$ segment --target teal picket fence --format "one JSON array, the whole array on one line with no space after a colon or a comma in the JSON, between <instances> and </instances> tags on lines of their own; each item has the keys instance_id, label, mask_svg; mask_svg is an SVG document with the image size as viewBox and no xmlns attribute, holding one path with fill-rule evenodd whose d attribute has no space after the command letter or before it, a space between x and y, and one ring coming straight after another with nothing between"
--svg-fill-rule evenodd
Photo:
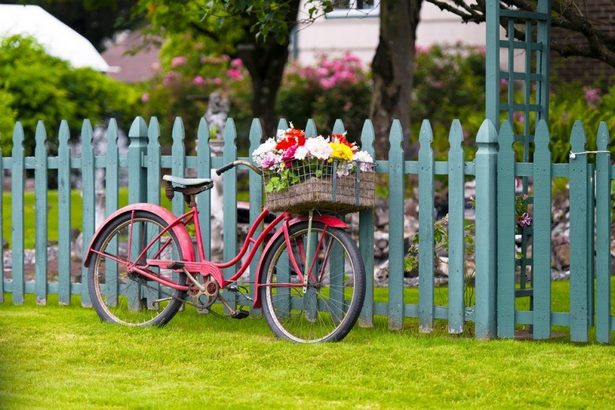
<instances>
[{"instance_id":1,"label":"teal picket fence","mask_svg":"<svg viewBox=\"0 0 615 410\"><path fill-rule=\"evenodd\" d=\"M613 324L610 289L610 186L613 173L609 153L598 153L596 165L588 164L588 154L578 154L567 164L552 164L548 150L548 130L544 122L537 127L535 163L517 163L512 150L513 132L509 124L504 123L499 133L491 122L485 121L475 138L478 146L474 162L464 161L463 132L460 121L453 121L448 136L438 135L437 139L448 138L450 146L447 161L435 161L432 147L435 136L427 119L422 125L418 138L419 148L417 160L405 160L401 149L403 134L399 121L391 123L389 159L376 161L376 172L386 175L388 192L386 199L389 211L389 268L386 288L377 287L373 280L369 280L359 324L370 327L376 315L387 317L389 329L402 329L406 318L415 318L421 332L432 332L438 319L444 321L450 333L460 333L472 327L477 338L513 337L517 326L532 325L534 338L548 338L554 325L569 327L572 341L588 341L588 330L594 323L599 342L609 342ZM34 294L39 304L46 304L49 294L58 295L59 304L69 304L78 299L83 306L90 306L85 269L78 264L82 255L71 254L71 211L71 172L77 171L81 177L83 250L95 232L95 173L102 168L105 173L105 214L109 215L120 206L120 170L128 170L128 202L161 203L161 179L163 171L178 176L192 175L209 178L212 170L238 158L237 140L238 134L232 119L226 122L222 155L214 156L210 147L210 131L204 118L198 126L196 155L187 155L185 144L186 134L181 118L176 120L171 132L172 144L170 151L160 145L161 130L155 117L148 124L138 116L130 127L128 152L122 155L118 149L118 126L112 119L106 131L107 148L105 153L96 154L92 145L93 130L89 121L84 121L80 132L82 155L72 155L69 146L70 132L65 121L59 127L57 155L48 156L46 127L40 122L35 133L36 146L34 156L24 157L24 132L19 122L15 127L12 156L0 158L2 167L11 178L10 192L11 234L8 238L10 262L0 283L0 303L9 293L13 304L22 304L26 294ZM553 312L550 299L551 186L553 177L568 177L570 188L570 219L571 267L569 312ZM532 206L534 214L533 299L530 310L516 309L515 203L515 177L532 177L535 196ZM437 178L446 180L448 200L448 285L443 290L435 287L434 244L434 198ZM418 291L405 286L404 203L408 196L418 193L419 278ZM228 260L237 250L237 169L225 173L223 180L224 240L223 257ZM26 171L34 177L35 219L35 268L27 270L24 263L26 224L23 217ZM466 280L467 241L466 215L465 183L474 178L476 183L475 214L475 279ZM371 210L359 213L359 245L369 279L373 278L374 264L374 215ZM250 220L254 221L263 204L263 191L260 177L251 173L249 177ZM210 254L210 192L202 192L198 197L203 238ZM48 224L57 219L58 230L56 262L50 272ZM47 184L50 173L57 175L57 214L48 214L49 198ZM374 155L374 129L367 119L360 135L361 147ZM254 120L248 134L250 153L266 138L258 120ZM585 137L579 123L572 133L573 152L585 151ZM603 124L598 135L598 150L606 150L608 132ZM180 196L172 200L172 210L178 214L185 208ZM308 137L317 135L316 124L310 120L305 127ZM344 132L343 123L337 120L332 132ZM281 119L278 128L287 128L287 122ZM473 298L466 297L469 288L473 288ZM254 280L255 267L253 263L250 282ZM596 219L596 239L594 243L594 215ZM409 183L416 189L405 189Z\"/></svg>"}]
</instances>

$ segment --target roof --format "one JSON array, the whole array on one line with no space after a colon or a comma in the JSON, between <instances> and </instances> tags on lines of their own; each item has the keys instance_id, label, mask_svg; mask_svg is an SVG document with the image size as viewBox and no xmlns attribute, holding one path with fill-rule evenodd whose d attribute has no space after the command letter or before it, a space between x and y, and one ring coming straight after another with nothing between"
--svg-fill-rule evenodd
<instances>
[{"instance_id":1,"label":"roof","mask_svg":"<svg viewBox=\"0 0 615 410\"><path fill-rule=\"evenodd\" d=\"M16 35L31 35L41 44L49 54L67 61L75 68L87 67L104 72L108 72L110 67L93 45L86 38L40 7L33 5L0 5L0 38Z\"/></svg>"}]
</instances>

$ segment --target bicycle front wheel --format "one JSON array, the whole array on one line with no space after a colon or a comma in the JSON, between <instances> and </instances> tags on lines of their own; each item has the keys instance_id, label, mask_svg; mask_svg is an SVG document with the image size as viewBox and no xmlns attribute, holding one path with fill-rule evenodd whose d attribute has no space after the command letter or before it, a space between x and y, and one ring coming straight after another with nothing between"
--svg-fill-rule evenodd
<instances>
[{"instance_id":1,"label":"bicycle front wheel","mask_svg":"<svg viewBox=\"0 0 615 410\"><path fill-rule=\"evenodd\" d=\"M310 232L306 221L292 226L289 230L289 242L283 234L272 246L265 258L260 289L264 315L272 331L279 337L297 342L308 343L338 341L344 338L354 325L360 313L365 293L365 275L363 263L355 243L346 232L314 221ZM307 283L300 278L307 272Z\"/></svg>"},{"instance_id":2,"label":"bicycle front wheel","mask_svg":"<svg viewBox=\"0 0 615 410\"><path fill-rule=\"evenodd\" d=\"M128 266L135 262L139 268L155 276L172 281L180 285L186 285L186 274L147 265L146 259L171 260L182 260L182 251L177 239L172 231L168 231L156 239L157 235L168 225L163 219L153 213L145 211L135 211L122 214L105 228L92 248L93 258L90 264L88 280L90 296L94 307L101 319L110 322L132 326L164 325L172 318L182 305L186 293L146 278L135 271L129 271Z\"/></svg>"}]
</instances>

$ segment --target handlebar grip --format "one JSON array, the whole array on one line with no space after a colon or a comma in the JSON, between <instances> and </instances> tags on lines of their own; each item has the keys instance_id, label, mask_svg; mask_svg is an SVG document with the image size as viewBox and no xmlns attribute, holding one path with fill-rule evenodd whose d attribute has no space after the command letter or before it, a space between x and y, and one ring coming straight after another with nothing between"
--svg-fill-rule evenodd
<instances>
[{"instance_id":1,"label":"handlebar grip","mask_svg":"<svg viewBox=\"0 0 615 410\"><path fill-rule=\"evenodd\" d=\"M223 173L234 167L235 165L232 161L231 163L227 164L220 168L216 170L216 174L219 176Z\"/></svg>"}]
</instances>

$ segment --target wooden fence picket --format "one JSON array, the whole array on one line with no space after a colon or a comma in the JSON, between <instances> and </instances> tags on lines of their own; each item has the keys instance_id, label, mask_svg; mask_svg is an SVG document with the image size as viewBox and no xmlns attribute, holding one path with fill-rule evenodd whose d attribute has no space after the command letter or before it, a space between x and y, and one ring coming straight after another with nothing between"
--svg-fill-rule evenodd
<instances>
[{"instance_id":1,"label":"wooden fence picket","mask_svg":"<svg viewBox=\"0 0 615 410\"><path fill-rule=\"evenodd\" d=\"M159 124L157 117L152 117L150 120L147 131L148 136L147 149L147 159L146 163L147 169L147 199L148 203L159 205L161 200L160 198L161 186L161 148L159 140L161 134Z\"/></svg>"},{"instance_id":2,"label":"wooden fence picket","mask_svg":"<svg viewBox=\"0 0 615 410\"><path fill-rule=\"evenodd\" d=\"M171 164L171 172L173 176L184 177L186 165L185 138L185 130L183 122L180 117L176 117L173 126L172 131ZM172 211L177 215L182 215L185 211L185 207L183 195L175 195L172 200Z\"/></svg>"},{"instance_id":3,"label":"wooden fence picket","mask_svg":"<svg viewBox=\"0 0 615 410\"><path fill-rule=\"evenodd\" d=\"M389 329L394 330L402 329L404 316L404 270L403 261L405 256L403 242L404 244L404 162L402 144L403 132L399 120L394 120L390 132L390 146L388 163L389 183L389 258L388 311Z\"/></svg>"},{"instance_id":4,"label":"wooden fence picket","mask_svg":"<svg viewBox=\"0 0 615 410\"><path fill-rule=\"evenodd\" d=\"M533 167L534 183L533 220L532 281L534 294L533 317L533 339L548 339L551 335L551 208L552 204L551 199L551 153L549 149L550 136L546 121L541 120L536 128L534 162Z\"/></svg>"},{"instance_id":5,"label":"wooden fence picket","mask_svg":"<svg viewBox=\"0 0 615 410\"><path fill-rule=\"evenodd\" d=\"M611 192L611 157L608 151L608 146L610 139L609 132L605 122L601 122L597 133L597 150L602 152L598 152L596 156L596 221L598 221L596 228L596 336L599 343L610 343L612 327L611 323L611 276L612 270L611 259L611 211L612 207Z\"/></svg>"},{"instance_id":6,"label":"wooden fence picket","mask_svg":"<svg viewBox=\"0 0 615 410\"><path fill-rule=\"evenodd\" d=\"M464 184L465 180L464 155L462 144L463 140L463 131L459 120L454 120L449 133L448 174L448 246L448 259L449 265L448 276L449 280L448 289L448 332L458 334L463 332L464 320L465 252L465 222L464 218L465 206L465 199Z\"/></svg>"},{"instance_id":7,"label":"wooden fence picket","mask_svg":"<svg viewBox=\"0 0 615 410\"><path fill-rule=\"evenodd\" d=\"M38 121L35 133L35 221L36 228L35 233L35 256L37 260L41 260L48 261L48 255L47 246L48 240L48 219L47 215L48 205L47 191L48 175L48 162L47 135L43 121ZM45 305L47 302L47 283L48 265L44 263L35 265L35 278L36 300L37 304Z\"/></svg>"},{"instance_id":8,"label":"wooden fence picket","mask_svg":"<svg viewBox=\"0 0 615 410\"><path fill-rule=\"evenodd\" d=\"M434 317L434 206L434 162L432 146L433 140L433 134L429 120L424 120L421 126L419 137L419 169L418 174L419 186L419 324L420 332L429 332L433 331Z\"/></svg>"},{"instance_id":9,"label":"wooden fence picket","mask_svg":"<svg viewBox=\"0 0 615 410\"><path fill-rule=\"evenodd\" d=\"M573 126L571 137L571 152L577 154L569 159L570 183L570 337L572 342L586 342L588 338L588 295L587 291L588 281L587 250L587 225L586 216L588 208L587 190L588 172L588 160L587 155L582 153L585 151L586 138L582 123L578 121Z\"/></svg>"},{"instance_id":10,"label":"wooden fence picket","mask_svg":"<svg viewBox=\"0 0 615 410\"><path fill-rule=\"evenodd\" d=\"M237 198L236 191L237 169L233 168L223 173L223 190L224 204L223 209L224 215L223 238L224 246L223 250L224 260L229 260L237 253ZM234 161L237 157L237 148L236 144L237 134L235 124L232 118L228 118L224 131L223 165ZM235 267L230 267L225 270L225 275L228 277L237 271Z\"/></svg>"},{"instance_id":11,"label":"wooden fence picket","mask_svg":"<svg viewBox=\"0 0 615 410\"><path fill-rule=\"evenodd\" d=\"M209 126L205 118L201 118L197 132L197 176L200 178L206 178L211 179L212 166L211 161L210 136ZM201 228L201 233L204 245L205 256L211 259L211 191L207 190L197 194L196 200L199 207L199 220Z\"/></svg>"},{"instance_id":12,"label":"wooden fence picket","mask_svg":"<svg viewBox=\"0 0 615 410\"><path fill-rule=\"evenodd\" d=\"M104 156L106 164L105 171L105 215L108 216L118 209L119 203L118 195L119 189L119 163L118 140L118 129L115 119L111 119L109 123L106 135L107 137L107 150ZM108 260L105 267L105 290L108 303L113 306L117 305L119 289L118 284L118 276L117 263ZM110 250L117 252L118 246L117 241L114 237L108 245Z\"/></svg>"},{"instance_id":13,"label":"wooden fence picket","mask_svg":"<svg viewBox=\"0 0 615 410\"><path fill-rule=\"evenodd\" d=\"M250 209L250 224L254 223L259 215L262 207L263 197L263 186L262 177L251 171L249 173L249 187ZM258 148L263 138L263 132L260 120L254 119L252 122L249 134L250 147L249 148L249 157ZM250 266L250 278L251 294L255 294L256 290L256 272L258 268L258 262L261 256L261 248L255 254ZM262 232L262 224L255 232L255 238Z\"/></svg>"},{"instance_id":14,"label":"wooden fence picket","mask_svg":"<svg viewBox=\"0 0 615 410\"><path fill-rule=\"evenodd\" d=\"M359 215L360 224L359 225L359 246L361 255L365 266L366 278L365 300L359 320L362 326L373 326L374 296L374 251L374 210L362 210ZM366 120L363 126L361 134L361 148L369 153L373 159L375 157L374 141L375 137L374 127L371 120Z\"/></svg>"},{"instance_id":15,"label":"wooden fence picket","mask_svg":"<svg viewBox=\"0 0 615 410\"><path fill-rule=\"evenodd\" d=\"M12 267L12 283L11 287L13 304L18 305L23 304L25 291L24 258L24 216L22 211L24 208L24 172L25 168L24 149L23 143L24 139L24 132L21 123L17 122L14 129L13 138L11 184L12 233L11 253Z\"/></svg>"},{"instance_id":16,"label":"wooden fence picket","mask_svg":"<svg viewBox=\"0 0 615 410\"><path fill-rule=\"evenodd\" d=\"M72 288L71 273L71 212L72 208L71 199L71 182L70 178L71 164L71 159L69 143L70 135L68 124L64 119L60 124L59 135L58 162L58 269L58 291L60 304L69 305L71 302L71 292Z\"/></svg>"},{"instance_id":17,"label":"wooden fence picket","mask_svg":"<svg viewBox=\"0 0 615 410\"><path fill-rule=\"evenodd\" d=\"M95 168L94 149L92 144L93 134L93 130L89 120L84 120L81 131L82 145L81 161L82 181L82 213L82 229L83 249L87 249L89 243L94 234L95 220ZM88 269L82 266L81 285L81 302L82 306L91 306L91 303L88 290Z\"/></svg>"},{"instance_id":18,"label":"wooden fence picket","mask_svg":"<svg viewBox=\"0 0 615 410\"><path fill-rule=\"evenodd\" d=\"M498 259L497 263L498 275L498 287L497 298L498 302L497 319L498 326L497 335L502 338L514 338L515 324L515 154L513 150L514 133L510 121L505 121L500 128L499 141L499 149L497 163L498 168L497 193L497 210L498 230L497 249Z\"/></svg>"}]
</instances>

